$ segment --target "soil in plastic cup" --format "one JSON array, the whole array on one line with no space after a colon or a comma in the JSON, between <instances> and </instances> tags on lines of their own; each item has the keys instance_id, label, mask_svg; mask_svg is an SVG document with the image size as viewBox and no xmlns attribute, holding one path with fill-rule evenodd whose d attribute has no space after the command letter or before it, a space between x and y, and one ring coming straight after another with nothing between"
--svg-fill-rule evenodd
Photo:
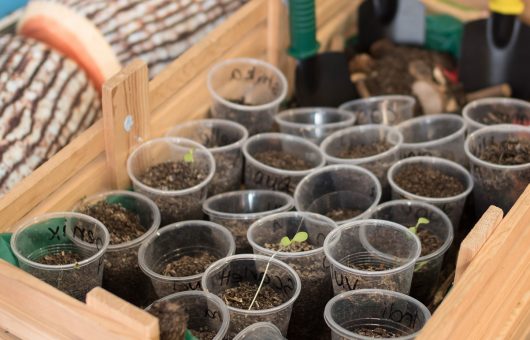
<instances>
[{"instance_id":1,"label":"soil in plastic cup","mask_svg":"<svg viewBox=\"0 0 530 340\"><path fill-rule=\"evenodd\" d=\"M367 170L359 166L353 165L344 165L333 165L314 171L303 179L297 187L294 196L295 202L295 206L298 211L307 211L323 215L328 217L335 221L339 225L363 218L369 214L370 210L379 204L382 195L380 183L374 174Z\"/></svg>"},{"instance_id":2,"label":"soil in plastic cup","mask_svg":"<svg viewBox=\"0 0 530 340\"><path fill-rule=\"evenodd\" d=\"M331 277L335 295L346 291L367 288L374 288L391 290L409 294L415 263L420 256L421 248L419 239L407 228L394 222L379 220L359 220L340 226L327 236L324 243L324 250L331 267Z\"/></svg>"},{"instance_id":3,"label":"soil in plastic cup","mask_svg":"<svg viewBox=\"0 0 530 340\"><path fill-rule=\"evenodd\" d=\"M406 340L414 339L425 325L431 315L429 311L422 303L411 297L401 293L386 290L374 289L361 289L340 294L329 301L326 307L324 317L332 333L332 340L341 340L345 339L366 340L376 338L388 339L395 338ZM367 333L372 335L361 335Z\"/></svg>"},{"instance_id":4,"label":"soil in plastic cup","mask_svg":"<svg viewBox=\"0 0 530 340\"><path fill-rule=\"evenodd\" d=\"M526 101L512 98L486 98L473 101L466 105L463 110L463 116L467 126L468 133L471 133L481 128L492 125L505 124L510 124L528 126L530 125L530 103Z\"/></svg>"},{"instance_id":5,"label":"soil in plastic cup","mask_svg":"<svg viewBox=\"0 0 530 340\"><path fill-rule=\"evenodd\" d=\"M247 327L235 336L233 340L287 340L282 335L279 329L270 322L258 322Z\"/></svg>"},{"instance_id":6,"label":"soil in plastic cup","mask_svg":"<svg viewBox=\"0 0 530 340\"><path fill-rule=\"evenodd\" d=\"M205 119L192 121L177 125L168 132L165 136L172 137L181 137L189 139L199 143L207 148L212 154L216 163L216 172L209 186L209 190L208 195L211 196L225 192L239 189L242 183L243 163L243 156L241 148L248 137L248 132L244 126L235 122L219 119Z\"/></svg>"},{"instance_id":7,"label":"soil in plastic cup","mask_svg":"<svg viewBox=\"0 0 530 340\"><path fill-rule=\"evenodd\" d=\"M455 232L458 230L466 200L474 186L474 182L468 170L459 164L446 159L435 157L412 157L400 161L395 164L389 169L388 176L388 180L392 189L392 200L403 199L415 200L429 203L441 209L450 219ZM419 168L423 167L429 169L433 169L439 171L445 175L450 176L455 178L463 184L464 191L454 196L436 198L417 195L407 191L402 188L396 183L395 178L403 167L408 165L412 165Z\"/></svg>"},{"instance_id":8,"label":"soil in plastic cup","mask_svg":"<svg viewBox=\"0 0 530 340\"><path fill-rule=\"evenodd\" d=\"M282 303L273 308L263 309L257 309L255 304L251 310L228 306L231 320L228 335L231 338L248 326L257 322L272 322L281 332L284 337L287 332L293 306L300 293L301 287L300 279L297 273L285 263L275 259L260 255L243 254L229 257L220 260L211 265L206 271L202 279L202 286L204 290L222 297L226 290L235 287L239 287L241 283L259 286L265 273L266 268L268 268L262 289L269 289L281 297Z\"/></svg>"},{"instance_id":9,"label":"soil in plastic cup","mask_svg":"<svg viewBox=\"0 0 530 340\"><path fill-rule=\"evenodd\" d=\"M252 248L247 240L247 232L250 225L261 218L277 213L291 210L294 206L294 200L289 194L267 190L242 190L221 194L208 198L203 204L203 209L211 221L219 224L229 229L234 237L236 245L236 253L240 254L245 253L252 253Z\"/></svg>"},{"instance_id":10,"label":"soil in plastic cup","mask_svg":"<svg viewBox=\"0 0 530 340\"><path fill-rule=\"evenodd\" d=\"M212 98L212 105L211 110L213 118L228 119L239 123L246 127L251 135L272 130L275 115L278 111L280 104L285 98L287 94L288 84L286 79L282 72L274 66L261 60L248 58L238 58L223 61L215 65L209 72L207 82L208 89Z\"/></svg>"},{"instance_id":11,"label":"soil in plastic cup","mask_svg":"<svg viewBox=\"0 0 530 340\"><path fill-rule=\"evenodd\" d=\"M285 192L292 194L300 180L316 169L324 166L325 160L323 155L318 146L300 137L278 133L264 133L249 138L243 147L243 152L246 160L244 177L245 188L250 189L266 189ZM308 168L301 170L290 170L273 167L257 160L256 157L262 153L271 151L289 155L305 162Z\"/></svg>"},{"instance_id":12,"label":"soil in plastic cup","mask_svg":"<svg viewBox=\"0 0 530 340\"><path fill-rule=\"evenodd\" d=\"M275 116L275 120L279 127L281 132L302 137L318 145L321 141L334 132L352 126L355 121L355 115L350 112L339 110L335 108L321 107L315 107L313 108L302 108L286 110L281 112Z\"/></svg>"},{"instance_id":13,"label":"soil in plastic cup","mask_svg":"<svg viewBox=\"0 0 530 340\"><path fill-rule=\"evenodd\" d=\"M466 130L466 126L462 117L452 114L435 114L414 118L400 124L397 127L403 135L403 143L400 149L401 159L416 156L434 156L451 160L465 166L467 165L467 158L464 151L464 143Z\"/></svg>"},{"instance_id":14,"label":"soil in plastic cup","mask_svg":"<svg viewBox=\"0 0 530 340\"><path fill-rule=\"evenodd\" d=\"M215 334L212 340L222 340L227 333L230 322L230 315L226 306L220 298L210 293L199 291L187 291L172 294L156 301L145 309L148 312L150 312L153 304L162 302L169 303L173 303L179 306L183 309L188 318L187 323L187 329L192 335L197 337L197 333L211 333ZM163 326L161 323L159 326Z\"/></svg>"},{"instance_id":15,"label":"soil in plastic cup","mask_svg":"<svg viewBox=\"0 0 530 340\"><path fill-rule=\"evenodd\" d=\"M332 291L331 279L329 273L329 265L326 260L323 247L324 239L337 225L332 220L321 215L305 212L286 212L265 217L252 224L248 232L248 239L256 254L271 256L291 266L298 274L301 280L302 288L300 295L295 303L289 327L288 338L298 338L302 339L319 338L326 335L321 333L326 327L322 316L324 311L325 303L333 296ZM299 245L307 244L313 246L306 250L293 252L279 247L281 239L286 236L292 239L299 232L306 232L309 238Z\"/></svg>"},{"instance_id":16,"label":"soil in plastic cup","mask_svg":"<svg viewBox=\"0 0 530 340\"><path fill-rule=\"evenodd\" d=\"M214 257L213 261L232 255L236 249L232 234L224 227L211 222L195 220L197 221L185 221L169 225L161 229L154 235L143 243L138 254L138 260L141 270L150 278L156 293L160 298L176 292L191 290L201 290L201 278L205 272L184 276L173 276L169 273L163 274L170 265L175 261L181 260L185 257L197 258L205 255L210 255Z\"/></svg>"},{"instance_id":17,"label":"soil in plastic cup","mask_svg":"<svg viewBox=\"0 0 530 340\"><path fill-rule=\"evenodd\" d=\"M374 124L395 125L413 117L416 100L412 96L394 95L388 95L384 96L378 96L350 101L340 105L339 109L353 112L356 116L356 125Z\"/></svg>"},{"instance_id":18,"label":"soil in plastic cup","mask_svg":"<svg viewBox=\"0 0 530 340\"><path fill-rule=\"evenodd\" d=\"M11 239L11 248L18 260L20 268L71 296L84 301L86 294L96 286L101 286L104 268L103 261L109 242L109 232L102 223L87 215L71 212L59 212L46 214L24 221L17 228ZM68 262L74 263L64 264L53 264Z\"/></svg>"},{"instance_id":19,"label":"soil in plastic cup","mask_svg":"<svg viewBox=\"0 0 530 340\"><path fill-rule=\"evenodd\" d=\"M418 201L406 200L397 200L380 204L371 214L370 218L384 220L394 222L410 228L416 226L420 218L426 218L429 222L418 227L420 240L425 240L433 237L438 240L437 247L425 248L422 241L422 252L416 263L410 293L411 296L417 299L427 306L431 303L438 286L438 280L444 257L452 243L454 234L452 224L446 214L438 208L428 203Z\"/></svg>"},{"instance_id":20,"label":"soil in plastic cup","mask_svg":"<svg viewBox=\"0 0 530 340\"><path fill-rule=\"evenodd\" d=\"M186 220L203 218L202 203L206 197L208 189L216 170L214 157L204 146L185 138L166 137L151 140L141 144L130 155L127 162L127 172L133 184L134 190L152 199L157 205L161 214L161 225L164 226L171 223ZM200 174L202 180L198 184L179 190L167 190L149 186L143 183L141 178L153 167L168 162L182 162L193 165L188 167Z\"/></svg>"},{"instance_id":21,"label":"soil in plastic cup","mask_svg":"<svg viewBox=\"0 0 530 340\"><path fill-rule=\"evenodd\" d=\"M389 168L400 159L399 151L403 141L403 137L397 128L384 125L372 124L351 127L334 133L328 137L322 142L320 147L325 156L327 164L345 164L358 165L371 171L378 179L382 186L382 200L385 201L390 198L390 189L387 179L387 173ZM372 154L354 158L347 154L352 152L352 148L364 145L368 146L377 145L381 145Z\"/></svg>"},{"instance_id":22,"label":"soil in plastic cup","mask_svg":"<svg viewBox=\"0 0 530 340\"><path fill-rule=\"evenodd\" d=\"M511 140L530 141L530 128L516 125L496 125L483 128L476 131L467 137L465 145L465 150L470 160L470 168L473 179L475 183L474 193L475 214L477 218L482 215L490 205L494 205L502 209L506 214L509 211L530 182L530 163L515 165L504 165L496 164L482 160L479 156L484 150L492 145L500 145L503 141Z\"/></svg>"},{"instance_id":23,"label":"soil in plastic cup","mask_svg":"<svg viewBox=\"0 0 530 340\"><path fill-rule=\"evenodd\" d=\"M100 202L105 202L109 204L115 204L138 216L141 225L145 231L141 236L130 241L117 244L109 244L106 253L104 263L105 267L104 271L102 287L112 293L138 306L145 306L151 286L150 280L144 274L140 269L138 263L138 250L142 242L158 230L160 223L160 213L155 203L150 199L140 194L128 191L110 191L87 197L81 200L73 210L79 212L91 206ZM104 225L110 231L114 230L112 225Z\"/></svg>"}]
</instances>

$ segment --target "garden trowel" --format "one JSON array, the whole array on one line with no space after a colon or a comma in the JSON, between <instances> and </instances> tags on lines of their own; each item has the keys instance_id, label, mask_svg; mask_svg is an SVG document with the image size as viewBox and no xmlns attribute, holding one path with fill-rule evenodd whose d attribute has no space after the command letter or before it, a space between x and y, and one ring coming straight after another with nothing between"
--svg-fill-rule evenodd
<instances>
[{"instance_id":1,"label":"garden trowel","mask_svg":"<svg viewBox=\"0 0 530 340\"><path fill-rule=\"evenodd\" d=\"M487 19L478 20L465 24L464 29L459 66L460 79L466 92L475 91L487 87L504 83L508 83L512 89L514 97L529 100L530 94L530 27L521 22L518 16L524 12L524 3L520 0L489 0L489 6L491 14Z\"/></svg>"}]
</instances>

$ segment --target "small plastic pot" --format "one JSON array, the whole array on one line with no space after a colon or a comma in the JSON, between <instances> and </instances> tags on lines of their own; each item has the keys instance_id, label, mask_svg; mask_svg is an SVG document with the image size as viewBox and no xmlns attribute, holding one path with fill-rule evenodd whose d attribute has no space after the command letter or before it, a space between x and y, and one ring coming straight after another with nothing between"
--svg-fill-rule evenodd
<instances>
[{"instance_id":1,"label":"small plastic pot","mask_svg":"<svg viewBox=\"0 0 530 340\"><path fill-rule=\"evenodd\" d=\"M323 155L318 146L300 137L278 133L264 133L249 138L243 147L243 151L246 161L245 168L244 181L246 189L267 189L286 192L292 194L302 178L316 169L324 166L325 160ZM305 161L308 165L308 169L302 170L289 170L272 167L259 161L255 158L258 153L272 150L278 151L299 157Z\"/></svg>"},{"instance_id":2,"label":"small plastic pot","mask_svg":"<svg viewBox=\"0 0 530 340\"><path fill-rule=\"evenodd\" d=\"M420 218L427 218L429 223L420 225L419 230L427 231L439 240L440 244L438 248L428 253L424 250L422 244L422 254L418 259L415 268L411 286L410 295L426 305L430 304L438 286L438 280L444 256L448 250L452 243L454 235L452 223L444 212L438 208L428 203L418 201L404 200L396 200L380 204L372 213L370 218L394 222L410 228L415 226Z\"/></svg>"},{"instance_id":3,"label":"small plastic pot","mask_svg":"<svg viewBox=\"0 0 530 340\"><path fill-rule=\"evenodd\" d=\"M284 100L287 94L288 84L286 78L279 69L268 63L260 60L248 58L238 58L223 61L215 65L209 72L207 82L208 89L212 98L212 105L211 110L213 118L228 119L239 123L246 127L251 135L272 130L273 124L273 117L278 111L280 103Z\"/></svg>"},{"instance_id":4,"label":"small plastic pot","mask_svg":"<svg viewBox=\"0 0 530 340\"><path fill-rule=\"evenodd\" d=\"M264 281L264 287L269 287L281 296L283 303L273 308L258 310L241 309L229 306L231 321L228 336L231 338L248 326L257 322L271 322L281 331L282 335L286 336L293 306L300 293L301 285L299 275L290 267L281 261L261 255L242 254L229 257L220 260L211 265L206 271L202 279L202 285L204 290L214 294L220 296L229 288L238 287L240 283L248 282L259 286L268 265L267 277Z\"/></svg>"},{"instance_id":5,"label":"small plastic pot","mask_svg":"<svg viewBox=\"0 0 530 340\"><path fill-rule=\"evenodd\" d=\"M384 125L371 124L348 128L334 133L328 137L322 142L320 147L325 157L328 164L349 164L361 166L371 171L378 179L382 186L382 200L387 200L390 196L390 189L387 179L387 172L391 165L398 161L400 157L399 150L403 141L403 137L397 128ZM371 145L377 143L386 143L390 145L389 149L377 154L371 156L358 158L345 158L340 156L355 146L364 145Z\"/></svg>"},{"instance_id":6,"label":"small plastic pot","mask_svg":"<svg viewBox=\"0 0 530 340\"><path fill-rule=\"evenodd\" d=\"M295 303L289 327L288 338L299 338L303 339L318 338L320 333L326 329L322 316L326 302L332 297L332 287L329 272L329 265L326 260L323 247L325 237L338 226L332 220L321 215L305 212L286 212L272 215L263 218L252 224L248 232L248 240L256 254L271 256L291 266L298 274L301 280L302 288L300 295ZM298 232L305 232L309 235L307 242L314 246L313 250L298 252L277 251L267 248L267 244L279 244L281 239L285 236L291 238Z\"/></svg>"},{"instance_id":7,"label":"small plastic pot","mask_svg":"<svg viewBox=\"0 0 530 340\"><path fill-rule=\"evenodd\" d=\"M403 143L400 150L401 158L405 158L417 156L434 156L449 159L465 166L467 163L467 158L464 151L464 145L466 126L462 117L452 114L435 114L414 118L400 124L397 127L403 135Z\"/></svg>"},{"instance_id":8,"label":"small plastic pot","mask_svg":"<svg viewBox=\"0 0 530 340\"><path fill-rule=\"evenodd\" d=\"M184 310L188 317L187 325L187 329L192 335L196 335L196 332L214 332L215 336L212 340L222 340L227 332L230 322L230 315L226 306L220 298L210 293L199 291L187 291L185 292L175 293L156 301L145 309L149 313L153 305L158 302L166 302L178 304Z\"/></svg>"},{"instance_id":9,"label":"small plastic pot","mask_svg":"<svg viewBox=\"0 0 530 340\"><path fill-rule=\"evenodd\" d=\"M389 170L388 175L388 180L392 189L392 199L407 199L421 201L431 204L441 209L450 219L455 231L458 229L463 210L465 205L466 199L473 189L474 182L469 172L462 166L454 162L444 159L436 157L412 157L400 161L392 166ZM465 188L463 192L457 195L449 197L439 198L420 196L405 190L398 185L395 181L395 177L403 167L411 164L420 167L425 167L438 170L446 175L452 176L456 178L462 183Z\"/></svg>"},{"instance_id":10,"label":"small plastic pot","mask_svg":"<svg viewBox=\"0 0 530 340\"><path fill-rule=\"evenodd\" d=\"M326 306L324 317L332 332L332 340L346 339L367 340L374 338L358 334L360 330L384 330L392 336L382 336L377 338L389 339L394 338L408 340L414 339L427 322L431 315L428 309L420 302L413 298L401 293L377 289L363 289L344 293L334 297Z\"/></svg>"},{"instance_id":11,"label":"small plastic pot","mask_svg":"<svg viewBox=\"0 0 530 340\"><path fill-rule=\"evenodd\" d=\"M214 157L204 146L185 138L166 137L151 140L141 144L130 155L127 162L127 170L135 191L139 192L150 198L157 204L161 214L162 226L175 222L194 219L199 219L203 217L201 208L216 169ZM204 179L199 183L191 187L180 190L164 190L149 186L142 182L141 177L149 168L162 163L184 161L184 156L193 150L193 166L204 174Z\"/></svg>"},{"instance_id":12,"label":"small plastic pot","mask_svg":"<svg viewBox=\"0 0 530 340\"><path fill-rule=\"evenodd\" d=\"M269 322L258 322L247 327L236 336L233 340L285 340L280 331L276 326Z\"/></svg>"},{"instance_id":13,"label":"small plastic pot","mask_svg":"<svg viewBox=\"0 0 530 340\"><path fill-rule=\"evenodd\" d=\"M416 101L414 97L401 95L388 95L384 96L378 96L350 101L340 105L339 109L353 112L356 116L356 125L374 124L395 125L413 117Z\"/></svg>"},{"instance_id":14,"label":"small plastic pot","mask_svg":"<svg viewBox=\"0 0 530 340\"><path fill-rule=\"evenodd\" d=\"M466 122L468 134L479 129L490 125L505 124L514 124L526 126L530 125L530 103L526 101L512 98L486 98L473 101L466 105L463 110L463 116Z\"/></svg>"},{"instance_id":15,"label":"small plastic pot","mask_svg":"<svg viewBox=\"0 0 530 340\"><path fill-rule=\"evenodd\" d=\"M368 215L371 209L378 205L381 198L381 186L377 178L369 171L361 167L354 165L332 165L312 172L301 181L297 187L294 196L295 202L295 206L298 211L306 211L328 216L338 224L342 224L361 219ZM338 213L342 209L342 214Z\"/></svg>"},{"instance_id":16,"label":"small plastic pot","mask_svg":"<svg viewBox=\"0 0 530 340\"><path fill-rule=\"evenodd\" d=\"M490 205L494 205L504 210L505 214L509 211L530 182L530 163L518 165L502 165L496 164L482 160L478 156L485 148L494 143L497 144L509 139L530 140L530 129L524 126L512 125L495 125L478 130L468 136L465 145L465 151L470 160L470 169L475 185L474 193L475 213L477 217L482 215Z\"/></svg>"},{"instance_id":17,"label":"small plastic pot","mask_svg":"<svg viewBox=\"0 0 530 340\"><path fill-rule=\"evenodd\" d=\"M229 229L235 239L236 245L236 253L252 253L252 249L247 240L247 232L250 225L261 218L277 213L291 210L294 206L294 201L292 197L285 193L266 190L244 190L242 191L236 191L218 195L211 197L204 202L203 207L204 212L209 216L210 221L217 223Z\"/></svg>"},{"instance_id":18,"label":"small plastic pot","mask_svg":"<svg viewBox=\"0 0 530 340\"><path fill-rule=\"evenodd\" d=\"M169 225L161 229L154 235L143 243L139 250L138 259L141 270L150 278L156 293L160 298L178 292L189 290L201 290L200 284L203 273L180 277L161 274L167 265L185 256L194 257L203 253L215 256L219 259L232 255L236 249L232 234L225 228L217 224L206 221L184 221Z\"/></svg>"},{"instance_id":19,"label":"small plastic pot","mask_svg":"<svg viewBox=\"0 0 530 340\"><path fill-rule=\"evenodd\" d=\"M415 263L420 256L421 246L419 239L405 227L396 223L382 220L361 220L349 223L337 228L326 237L324 244L324 250L331 267L331 276L335 295L346 291L367 288L374 288L391 290L409 294Z\"/></svg>"},{"instance_id":20,"label":"small plastic pot","mask_svg":"<svg viewBox=\"0 0 530 340\"><path fill-rule=\"evenodd\" d=\"M148 297L148 293L151 287L149 278L140 270L138 263L138 250L142 242L143 242L157 231L160 225L160 213L155 203L150 199L140 194L128 191L110 191L87 197L80 201L73 210L79 212L85 208L103 201L110 204L117 204L138 216L141 224L145 231L143 235L131 241L118 244L109 244L104 260L105 268L103 278L103 288L138 306L146 305ZM113 226L109 225L104 225L109 231L113 231Z\"/></svg>"},{"instance_id":21,"label":"small plastic pot","mask_svg":"<svg viewBox=\"0 0 530 340\"><path fill-rule=\"evenodd\" d=\"M189 139L199 143L207 148L212 154L215 160L216 166L216 172L209 186L209 190L208 195L211 196L225 192L239 189L242 181L243 163L243 158L241 147L248 137L248 132L245 127L238 123L220 119L206 119L192 121L177 125L168 132L165 136L172 137L181 137Z\"/></svg>"},{"instance_id":22,"label":"small plastic pot","mask_svg":"<svg viewBox=\"0 0 530 340\"><path fill-rule=\"evenodd\" d=\"M104 267L103 262L105 253L109 244L109 233L105 226L97 220L87 215L71 212L48 213L28 220L18 225L10 241L11 248L18 261L20 268L64 292L80 300L84 300L87 293L96 286L101 286ZM79 259L73 263L64 265L46 264L39 263L47 256L56 256L64 252L77 254Z\"/></svg>"},{"instance_id":23,"label":"small plastic pot","mask_svg":"<svg viewBox=\"0 0 530 340\"><path fill-rule=\"evenodd\" d=\"M355 121L355 115L350 112L339 110L335 108L318 107L312 108L302 108L286 110L281 112L275 116L275 121L279 126L280 132L297 136L302 137L318 145L321 141L334 132L348 127L353 125Z\"/></svg>"}]
</instances>

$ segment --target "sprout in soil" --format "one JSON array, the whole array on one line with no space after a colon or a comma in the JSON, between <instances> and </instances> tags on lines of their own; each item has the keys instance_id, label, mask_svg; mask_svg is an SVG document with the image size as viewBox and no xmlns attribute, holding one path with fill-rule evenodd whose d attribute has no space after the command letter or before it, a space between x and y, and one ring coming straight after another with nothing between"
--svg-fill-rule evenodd
<instances>
[{"instance_id":1,"label":"sprout in soil","mask_svg":"<svg viewBox=\"0 0 530 340\"><path fill-rule=\"evenodd\" d=\"M185 332L185 336L184 340L198 340L198 338L192 335L192 333L187 329Z\"/></svg>"},{"instance_id":2,"label":"sprout in soil","mask_svg":"<svg viewBox=\"0 0 530 340\"><path fill-rule=\"evenodd\" d=\"M188 163L192 163L194 162L193 149L194 148L192 148L188 150L188 151L184 156L184 162Z\"/></svg>"},{"instance_id":3,"label":"sprout in soil","mask_svg":"<svg viewBox=\"0 0 530 340\"><path fill-rule=\"evenodd\" d=\"M305 232L297 232L293 238L292 239L288 239L290 238L286 236L281 239L280 244L281 246L286 247L290 246L293 242L297 242L300 243L305 242L308 238L308 234Z\"/></svg>"},{"instance_id":4,"label":"sprout in soil","mask_svg":"<svg viewBox=\"0 0 530 340\"><path fill-rule=\"evenodd\" d=\"M419 226L423 224L429 224L430 222L427 218L421 217L419 217L416 225L412 227L409 227L409 230L415 235L417 235Z\"/></svg>"}]
</instances>

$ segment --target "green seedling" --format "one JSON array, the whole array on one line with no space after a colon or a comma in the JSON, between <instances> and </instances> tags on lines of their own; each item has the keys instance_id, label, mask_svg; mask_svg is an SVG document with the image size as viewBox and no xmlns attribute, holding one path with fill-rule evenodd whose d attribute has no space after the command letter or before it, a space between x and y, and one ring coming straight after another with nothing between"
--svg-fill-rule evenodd
<instances>
[{"instance_id":1,"label":"green seedling","mask_svg":"<svg viewBox=\"0 0 530 340\"><path fill-rule=\"evenodd\" d=\"M296 242L301 243L307 240L308 238L308 234L305 232L297 232L293 238L292 239L288 239L290 238L286 236L281 239L280 244L281 246L286 247L290 246L293 242Z\"/></svg>"},{"instance_id":2,"label":"green seedling","mask_svg":"<svg viewBox=\"0 0 530 340\"><path fill-rule=\"evenodd\" d=\"M189 149L187 153L184 156L184 162L189 163L193 163L194 161L194 151L193 149Z\"/></svg>"},{"instance_id":3,"label":"green seedling","mask_svg":"<svg viewBox=\"0 0 530 340\"><path fill-rule=\"evenodd\" d=\"M185 338L183 339L188 340L198 340L198 338L194 336L193 335L188 329L185 332Z\"/></svg>"},{"instance_id":4,"label":"green seedling","mask_svg":"<svg viewBox=\"0 0 530 340\"><path fill-rule=\"evenodd\" d=\"M419 217L416 225L412 227L409 227L409 229L413 234L417 235L419 226L423 224L429 224L430 222L427 218L421 217Z\"/></svg>"}]
</instances>

